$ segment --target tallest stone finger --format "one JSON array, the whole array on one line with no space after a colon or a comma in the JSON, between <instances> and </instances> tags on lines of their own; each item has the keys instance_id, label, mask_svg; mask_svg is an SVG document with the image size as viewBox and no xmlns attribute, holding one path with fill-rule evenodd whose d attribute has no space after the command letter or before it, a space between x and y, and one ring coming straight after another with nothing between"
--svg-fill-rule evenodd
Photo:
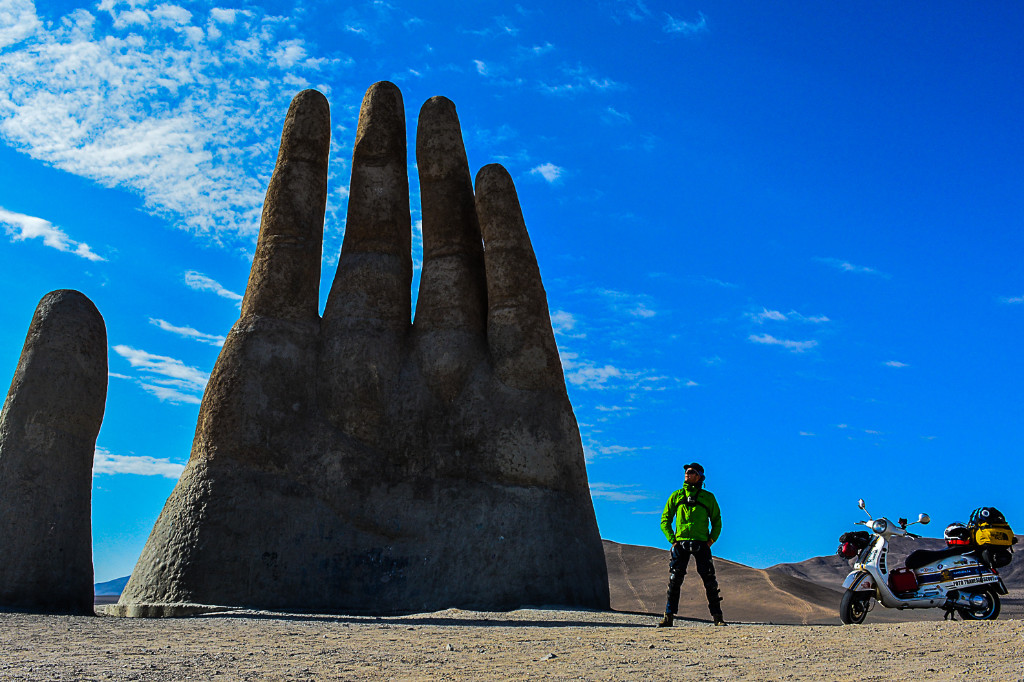
<instances>
[{"instance_id":1,"label":"tallest stone finger","mask_svg":"<svg viewBox=\"0 0 1024 682\"><path fill-rule=\"evenodd\" d=\"M254 315L296 320L305 320L318 316L318 295L330 141L330 112L326 97L314 90L304 90L294 97L285 120L278 157L265 199L258 242L242 307L242 317Z\"/></svg>"},{"instance_id":2,"label":"tallest stone finger","mask_svg":"<svg viewBox=\"0 0 1024 682\"><path fill-rule=\"evenodd\" d=\"M421 366L434 388L449 398L458 390L474 363L485 351L487 301L482 240L474 202L473 188L459 122L454 104L445 97L433 97L422 106L418 123L416 151L421 190L423 249L423 266L414 327Z\"/></svg>"}]
</instances>

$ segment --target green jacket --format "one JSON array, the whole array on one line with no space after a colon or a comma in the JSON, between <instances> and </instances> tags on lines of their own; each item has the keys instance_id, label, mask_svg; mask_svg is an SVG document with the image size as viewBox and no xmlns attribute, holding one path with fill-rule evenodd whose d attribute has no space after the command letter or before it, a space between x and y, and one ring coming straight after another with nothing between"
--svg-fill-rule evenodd
<instances>
[{"instance_id":1,"label":"green jacket","mask_svg":"<svg viewBox=\"0 0 1024 682\"><path fill-rule=\"evenodd\" d=\"M662 515L661 528L670 543L686 540L706 541L711 540L717 541L721 533L722 527L721 513L715 495L701 488L696 491L696 499L699 504L689 505L685 504L687 497L693 496L695 491L693 487L684 484L683 488L675 492L669 497ZM675 521L675 529L673 532L673 521Z\"/></svg>"}]
</instances>

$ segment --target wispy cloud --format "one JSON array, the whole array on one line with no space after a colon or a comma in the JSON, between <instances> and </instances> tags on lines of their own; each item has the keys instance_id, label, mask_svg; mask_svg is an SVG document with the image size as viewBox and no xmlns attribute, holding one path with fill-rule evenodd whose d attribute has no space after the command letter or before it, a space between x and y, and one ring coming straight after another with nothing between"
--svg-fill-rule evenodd
<instances>
[{"instance_id":1,"label":"wispy cloud","mask_svg":"<svg viewBox=\"0 0 1024 682\"><path fill-rule=\"evenodd\" d=\"M163 330L186 338L190 338L211 345L221 347L225 340L224 336L215 335L204 333L190 327L182 327L176 326L162 319L150 318L149 322Z\"/></svg>"},{"instance_id":2,"label":"wispy cloud","mask_svg":"<svg viewBox=\"0 0 1024 682\"><path fill-rule=\"evenodd\" d=\"M189 271L185 273L184 279L187 286L193 290L202 291L209 291L214 293L221 297L238 302L242 302L243 296L229 290L211 278L203 274L196 271Z\"/></svg>"},{"instance_id":3,"label":"wispy cloud","mask_svg":"<svg viewBox=\"0 0 1024 682\"><path fill-rule=\"evenodd\" d=\"M872 267L856 265L844 260L835 258L825 258L819 257L814 260L847 272L863 274L869 274L887 278L890 276Z\"/></svg>"},{"instance_id":4,"label":"wispy cloud","mask_svg":"<svg viewBox=\"0 0 1024 682\"><path fill-rule=\"evenodd\" d=\"M40 218L10 211L0 207L0 224L4 225L5 230L13 242L39 238L43 240L44 245L61 251L70 253L92 261L104 261L105 259L93 252L87 244L70 239L68 235L48 221Z\"/></svg>"},{"instance_id":5,"label":"wispy cloud","mask_svg":"<svg viewBox=\"0 0 1024 682\"><path fill-rule=\"evenodd\" d=\"M174 358L152 354L126 345L117 345L112 348L116 353L128 361L131 367L143 374L136 381L141 387L163 401L174 403L200 404L201 396L209 379L209 375Z\"/></svg>"},{"instance_id":6,"label":"wispy cloud","mask_svg":"<svg viewBox=\"0 0 1024 682\"><path fill-rule=\"evenodd\" d=\"M779 345L793 352L800 353L813 348L818 345L816 340L799 341L786 339L780 339L766 333L758 335L749 335L748 340L755 343L769 345Z\"/></svg>"},{"instance_id":7,"label":"wispy cloud","mask_svg":"<svg viewBox=\"0 0 1024 682\"><path fill-rule=\"evenodd\" d=\"M524 49L523 51L528 54L535 57L544 55L554 50L554 46L549 42L546 42L542 45L534 45Z\"/></svg>"},{"instance_id":8,"label":"wispy cloud","mask_svg":"<svg viewBox=\"0 0 1024 682\"><path fill-rule=\"evenodd\" d=\"M550 313L550 317L553 330L556 334L563 335L568 335L576 327L577 321L574 315L564 310L556 310ZM584 335L572 335L573 338L582 338Z\"/></svg>"},{"instance_id":9,"label":"wispy cloud","mask_svg":"<svg viewBox=\"0 0 1024 682\"><path fill-rule=\"evenodd\" d=\"M610 302L613 309L622 314L637 318L646 319L654 317L659 313L651 307L650 297L642 294L635 294L606 288L597 290L596 293L601 295Z\"/></svg>"},{"instance_id":10,"label":"wispy cloud","mask_svg":"<svg viewBox=\"0 0 1024 682\"><path fill-rule=\"evenodd\" d=\"M890 360L883 363L885 366L897 368L902 368L909 367L909 365L903 362L894 360Z\"/></svg>"},{"instance_id":11,"label":"wispy cloud","mask_svg":"<svg viewBox=\"0 0 1024 682\"><path fill-rule=\"evenodd\" d=\"M1019 304L1024 303L1024 296L1018 296L1014 297L1004 297L1000 299L1002 303L1009 304Z\"/></svg>"},{"instance_id":12,"label":"wispy cloud","mask_svg":"<svg viewBox=\"0 0 1024 682\"><path fill-rule=\"evenodd\" d=\"M561 71L566 80L560 84L542 83L541 90L550 94L565 95L576 95L589 92L601 92L621 89L622 85L608 78L598 76L582 65L564 66Z\"/></svg>"},{"instance_id":13,"label":"wispy cloud","mask_svg":"<svg viewBox=\"0 0 1024 682\"><path fill-rule=\"evenodd\" d=\"M473 60L477 73L486 77L489 73L486 63L480 60Z\"/></svg>"},{"instance_id":14,"label":"wispy cloud","mask_svg":"<svg viewBox=\"0 0 1024 682\"><path fill-rule=\"evenodd\" d=\"M718 279L706 276L699 276L695 278L699 283L716 286L729 289L739 288L739 285Z\"/></svg>"},{"instance_id":15,"label":"wispy cloud","mask_svg":"<svg viewBox=\"0 0 1024 682\"><path fill-rule=\"evenodd\" d=\"M614 380L631 378L637 375L622 370L610 364L606 364L602 366L581 357L578 353L568 352L562 352L561 359L566 380L571 384L579 387L598 390L610 388L609 381Z\"/></svg>"},{"instance_id":16,"label":"wispy cloud","mask_svg":"<svg viewBox=\"0 0 1024 682\"><path fill-rule=\"evenodd\" d=\"M746 313L747 317L758 323L763 323L767 320L778 321L786 321L787 317L779 311L763 308L760 312L754 313Z\"/></svg>"},{"instance_id":17,"label":"wispy cloud","mask_svg":"<svg viewBox=\"0 0 1024 682\"><path fill-rule=\"evenodd\" d=\"M767 321L778 321L780 322L791 321L816 324L830 322L830 318L824 315L818 316L806 316L794 310L790 310L787 314L777 310L770 310L763 307L761 311L752 313L746 313L746 316L759 324L763 324Z\"/></svg>"},{"instance_id":18,"label":"wispy cloud","mask_svg":"<svg viewBox=\"0 0 1024 682\"><path fill-rule=\"evenodd\" d=\"M650 498L650 494L638 489L640 486L633 484L616 484L596 482L592 482L590 485L591 494L593 498L607 500L613 502L624 502L622 503L634 502Z\"/></svg>"},{"instance_id":19,"label":"wispy cloud","mask_svg":"<svg viewBox=\"0 0 1024 682\"><path fill-rule=\"evenodd\" d=\"M672 15L665 13L666 21L663 27L664 32L675 34L681 34L687 37L693 37L709 31L707 19L703 13L698 13L698 18L694 21L687 21L673 17Z\"/></svg>"},{"instance_id":20,"label":"wispy cloud","mask_svg":"<svg viewBox=\"0 0 1024 682\"><path fill-rule=\"evenodd\" d=\"M608 106L602 115L602 119L606 124L627 123L633 122L631 116L627 113L618 111L614 107Z\"/></svg>"},{"instance_id":21,"label":"wispy cloud","mask_svg":"<svg viewBox=\"0 0 1024 682\"><path fill-rule=\"evenodd\" d=\"M39 20L30 1L15 0L0 28L3 66L0 70L0 136L8 145L54 167L94 181L140 194L148 211L180 227L219 238L251 238L258 226L266 178L252 168L269 170L289 99L297 90L319 82L324 68L344 68L345 58L311 58L312 50L289 20L265 14L263 9L234 10L193 8L192 12L176 5L106 0L90 10L78 9L45 23Z\"/></svg>"},{"instance_id":22,"label":"wispy cloud","mask_svg":"<svg viewBox=\"0 0 1024 682\"><path fill-rule=\"evenodd\" d=\"M184 465L175 463L165 458L155 458L148 456L137 456L115 455L102 448L95 448L93 467L93 474L131 474L149 476L160 476L171 479L178 479L184 469Z\"/></svg>"},{"instance_id":23,"label":"wispy cloud","mask_svg":"<svg viewBox=\"0 0 1024 682\"><path fill-rule=\"evenodd\" d=\"M531 169L530 173L534 175L539 175L545 180L550 183L553 183L559 179L564 173L564 169L558 166L548 162Z\"/></svg>"}]
</instances>

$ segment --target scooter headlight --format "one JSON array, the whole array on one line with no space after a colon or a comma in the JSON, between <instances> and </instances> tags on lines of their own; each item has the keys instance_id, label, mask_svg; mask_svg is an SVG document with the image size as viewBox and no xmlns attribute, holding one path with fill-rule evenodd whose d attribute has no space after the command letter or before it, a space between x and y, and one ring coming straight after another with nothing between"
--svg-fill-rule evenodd
<instances>
[{"instance_id":1,"label":"scooter headlight","mask_svg":"<svg viewBox=\"0 0 1024 682\"><path fill-rule=\"evenodd\" d=\"M872 531L877 534L881 534L885 532L887 528L888 524L885 519L877 519L872 522L871 527Z\"/></svg>"}]
</instances>

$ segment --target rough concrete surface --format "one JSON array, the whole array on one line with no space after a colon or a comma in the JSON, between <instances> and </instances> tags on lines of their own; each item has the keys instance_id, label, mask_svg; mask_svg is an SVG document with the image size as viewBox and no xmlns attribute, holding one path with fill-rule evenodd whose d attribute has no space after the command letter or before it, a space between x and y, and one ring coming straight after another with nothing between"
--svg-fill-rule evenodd
<instances>
[{"instance_id":1,"label":"rough concrete surface","mask_svg":"<svg viewBox=\"0 0 1024 682\"><path fill-rule=\"evenodd\" d=\"M1024 639L1024 620L925 622L852 626L736 625L718 629L704 622L682 622L669 629L654 628L657 617L598 611L526 610L503 613L484 613L452 610L418 615L379 618L242 612L169 620L72 617L0 614L0 680L413 680L434 679L457 680L844 680L1015 681L1024 678L1024 660L1017 654Z\"/></svg>"},{"instance_id":2,"label":"rough concrete surface","mask_svg":"<svg viewBox=\"0 0 1024 682\"><path fill-rule=\"evenodd\" d=\"M429 99L420 112L416 145L422 205L424 259L415 322L409 322L412 267L404 108L400 92L391 83L377 83L365 95L355 140L345 240L322 320L317 311L330 124L327 100L314 90L297 94L287 116L240 318L229 334L206 389L189 462L152 532L118 606L122 615L166 615L189 603L353 613L409 613L450 607L502 609L531 604L607 607L607 573L589 491L579 431L566 391L539 270L511 179L499 165L482 169L475 193L454 104L441 96Z\"/></svg>"},{"instance_id":3,"label":"rough concrete surface","mask_svg":"<svg viewBox=\"0 0 1024 682\"><path fill-rule=\"evenodd\" d=\"M103 417L107 384L106 328L99 312L87 297L74 290L58 290L45 295L36 308L0 418L0 606L92 614L93 580L91 522L92 467L96 441Z\"/></svg>"}]
</instances>

